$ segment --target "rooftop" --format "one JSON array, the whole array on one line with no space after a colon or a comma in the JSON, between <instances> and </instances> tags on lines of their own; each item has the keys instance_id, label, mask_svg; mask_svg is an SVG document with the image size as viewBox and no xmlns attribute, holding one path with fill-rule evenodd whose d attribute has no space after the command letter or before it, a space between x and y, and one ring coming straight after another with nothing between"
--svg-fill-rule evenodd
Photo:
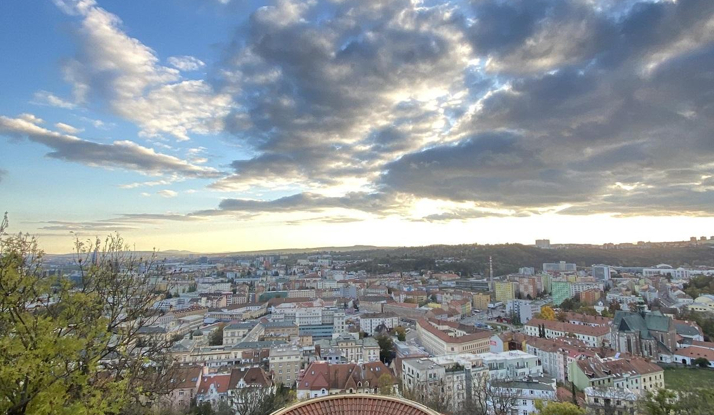
<instances>
[{"instance_id":1,"label":"rooftop","mask_svg":"<svg viewBox=\"0 0 714 415\"><path fill-rule=\"evenodd\" d=\"M438 413L418 403L401 398L386 396L363 394L346 394L342 395L335 395L312 399L298 403L292 406L276 411L271 415L340 415L344 414L375 415L438 415Z\"/></svg>"}]
</instances>

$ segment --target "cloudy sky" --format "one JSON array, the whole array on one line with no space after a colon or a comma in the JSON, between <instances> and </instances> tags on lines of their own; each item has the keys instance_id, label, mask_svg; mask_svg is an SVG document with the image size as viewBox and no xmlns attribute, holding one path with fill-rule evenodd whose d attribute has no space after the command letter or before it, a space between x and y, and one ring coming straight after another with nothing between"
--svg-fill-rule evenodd
<instances>
[{"instance_id":1,"label":"cloudy sky","mask_svg":"<svg viewBox=\"0 0 714 415\"><path fill-rule=\"evenodd\" d=\"M0 208L10 213L11 230L37 233L48 252L68 252L74 233L86 238L118 230L139 248L186 249L201 252L359 244L390 245L515 242L530 243L541 237L557 242L604 242L676 240L714 233L714 2L710 0L475 0L471 1L335 0L331 1L159 0L136 2L117 0L5 0L0 3Z\"/></svg>"}]
</instances>

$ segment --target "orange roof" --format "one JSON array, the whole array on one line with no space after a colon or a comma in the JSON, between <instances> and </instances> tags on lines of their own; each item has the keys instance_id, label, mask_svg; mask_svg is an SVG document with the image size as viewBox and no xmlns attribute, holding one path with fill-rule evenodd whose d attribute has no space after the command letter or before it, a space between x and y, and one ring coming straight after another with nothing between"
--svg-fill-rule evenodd
<instances>
[{"instance_id":1,"label":"orange roof","mask_svg":"<svg viewBox=\"0 0 714 415\"><path fill-rule=\"evenodd\" d=\"M564 322L538 319L534 318L529 321L526 326L538 327L540 325L544 325L547 329L569 333L573 333L591 336L602 336L608 334L611 329L607 326L593 326L574 324Z\"/></svg>"},{"instance_id":2,"label":"orange roof","mask_svg":"<svg viewBox=\"0 0 714 415\"><path fill-rule=\"evenodd\" d=\"M701 357L703 357L710 361L714 361L714 350L704 348L700 347L689 347L675 351L675 355L684 356L694 359Z\"/></svg>"},{"instance_id":3,"label":"orange roof","mask_svg":"<svg viewBox=\"0 0 714 415\"><path fill-rule=\"evenodd\" d=\"M228 392L231 378L231 374L223 374L217 375L205 376L202 378L198 393L203 394L207 393L213 384L217 392L222 394Z\"/></svg>"},{"instance_id":4,"label":"orange roof","mask_svg":"<svg viewBox=\"0 0 714 415\"><path fill-rule=\"evenodd\" d=\"M433 326L425 319L421 318L416 323L425 330L436 336L443 341L447 343L464 343L472 341L491 338L492 333L489 331L477 331L473 333L464 335L460 337L453 337ZM440 320L438 324L445 324L448 322Z\"/></svg>"},{"instance_id":5,"label":"orange roof","mask_svg":"<svg viewBox=\"0 0 714 415\"><path fill-rule=\"evenodd\" d=\"M377 395L357 394L344 394L327 396L304 401L278 411L274 415L322 415L345 414L374 415L439 415L437 412L415 402L401 398Z\"/></svg>"}]
</instances>

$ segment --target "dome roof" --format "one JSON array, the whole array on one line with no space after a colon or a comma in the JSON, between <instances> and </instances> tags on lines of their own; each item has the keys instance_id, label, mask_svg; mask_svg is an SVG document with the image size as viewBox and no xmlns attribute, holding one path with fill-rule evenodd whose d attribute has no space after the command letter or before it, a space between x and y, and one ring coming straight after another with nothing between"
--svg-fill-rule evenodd
<instances>
[{"instance_id":1,"label":"dome roof","mask_svg":"<svg viewBox=\"0 0 714 415\"><path fill-rule=\"evenodd\" d=\"M358 415L438 415L440 414L418 403L406 399L388 396L365 394L340 394L316 398L304 401L277 411L271 415L341 415L345 414Z\"/></svg>"}]
</instances>

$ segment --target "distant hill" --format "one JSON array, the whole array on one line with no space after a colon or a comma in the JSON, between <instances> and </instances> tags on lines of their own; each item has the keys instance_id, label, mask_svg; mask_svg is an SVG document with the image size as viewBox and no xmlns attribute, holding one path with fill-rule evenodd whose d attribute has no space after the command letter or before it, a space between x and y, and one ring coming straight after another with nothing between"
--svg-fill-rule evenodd
<instances>
[{"instance_id":1,"label":"distant hill","mask_svg":"<svg viewBox=\"0 0 714 415\"><path fill-rule=\"evenodd\" d=\"M593 248L543 249L517 244L503 245L439 245L420 247L408 247L385 250L365 251L351 254L352 259L363 258L374 258L371 261L354 265L350 269L364 269L372 272L405 271L425 269L436 270L450 270L464 274L477 273L484 274L488 268L489 256L493 256L494 273L498 275L517 272L519 267L533 267L537 270L542 270L542 263L563 261L575 263L580 267L588 267L594 264L605 264L617 266L649 267L664 263L676 267L683 266L688 267L705 266L714 267L714 248L706 246L676 248L616 249L609 250ZM445 263L435 261L444 258L453 258L455 262Z\"/></svg>"}]
</instances>

